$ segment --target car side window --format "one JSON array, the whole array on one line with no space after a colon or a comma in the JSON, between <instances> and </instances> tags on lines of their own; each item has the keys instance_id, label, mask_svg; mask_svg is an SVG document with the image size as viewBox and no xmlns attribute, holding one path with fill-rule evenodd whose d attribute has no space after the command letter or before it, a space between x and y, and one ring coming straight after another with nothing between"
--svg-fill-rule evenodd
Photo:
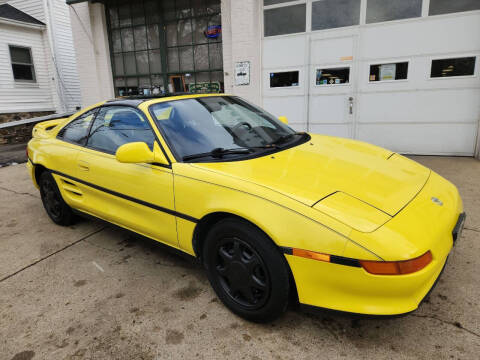
<instances>
[{"instance_id":1,"label":"car side window","mask_svg":"<svg viewBox=\"0 0 480 360\"><path fill-rule=\"evenodd\" d=\"M145 142L153 150L154 134L146 118L144 118L140 112L134 108L122 106L109 106L101 108L91 128L86 146L97 150L109 153L114 154L121 145L132 142Z\"/></svg>"},{"instance_id":2,"label":"car side window","mask_svg":"<svg viewBox=\"0 0 480 360\"><path fill-rule=\"evenodd\" d=\"M83 114L68 124L58 133L57 137L66 141L80 145L85 145L91 123L95 116L97 109L94 109Z\"/></svg>"}]
</instances>

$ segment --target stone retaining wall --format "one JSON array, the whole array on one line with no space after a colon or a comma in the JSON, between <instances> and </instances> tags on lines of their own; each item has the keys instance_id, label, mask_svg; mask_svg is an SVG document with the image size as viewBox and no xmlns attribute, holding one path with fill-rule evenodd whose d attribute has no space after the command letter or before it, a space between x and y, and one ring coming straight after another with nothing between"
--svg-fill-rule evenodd
<instances>
[{"instance_id":1,"label":"stone retaining wall","mask_svg":"<svg viewBox=\"0 0 480 360\"><path fill-rule=\"evenodd\" d=\"M31 123L27 124L23 124L5 128L0 128L0 144L14 144L27 142L31 137L32 129L36 123ZM43 111L41 112L31 112L9 113L0 114L0 123L5 123L13 121L44 116L49 115L55 113L52 111Z\"/></svg>"}]
</instances>

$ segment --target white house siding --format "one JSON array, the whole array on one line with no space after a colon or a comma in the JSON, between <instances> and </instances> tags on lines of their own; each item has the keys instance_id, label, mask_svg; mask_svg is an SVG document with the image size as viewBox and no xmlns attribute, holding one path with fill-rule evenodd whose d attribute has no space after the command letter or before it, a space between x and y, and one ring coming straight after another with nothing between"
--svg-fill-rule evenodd
<instances>
[{"instance_id":1,"label":"white house siding","mask_svg":"<svg viewBox=\"0 0 480 360\"><path fill-rule=\"evenodd\" d=\"M49 71L46 59L47 58L43 41L42 30L25 28L23 27L0 24L0 113L44 111L55 111L55 106L51 92ZM32 51L32 55L35 68L36 79L36 83L22 83L14 81L10 58L8 44L30 47Z\"/></svg>"},{"instance_id":2,"label":"white house siding","mask_svg":"<svg viewBox=\"0 0 480 360\"><path fill-rule=\"evenodd\" d=\"M44 0L11 0L6 2L16 8L41 21L45 23L46 19L44 9Z\"/></svg>"},{"instance_id":3,"label":"white house siding","mask_svg":"<svg viewBox=\"0 0 480 360\"><path fill-rule=\"evenodd\" d=\"M9 4L46 24L45 37L46 49L51 49L46 53L49 63L49 68L51 76L54 80L54 84L52 84L53 98L58 112L65 112L74 111L76 107L81 106L81 102L80 83L77 70L76 59L68 6L64 0L9 0Z\"/></svg>"}]
</instances>

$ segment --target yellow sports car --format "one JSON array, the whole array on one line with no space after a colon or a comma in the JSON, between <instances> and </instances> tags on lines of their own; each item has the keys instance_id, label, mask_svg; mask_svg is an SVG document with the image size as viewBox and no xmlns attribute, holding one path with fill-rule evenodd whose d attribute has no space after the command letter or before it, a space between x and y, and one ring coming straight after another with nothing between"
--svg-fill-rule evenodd
<instances>
[{"instance_id":1,"label":"yellow sports car","mask_svg":"<svg viewBox=\"0 0 480 360\"><path fill-rule=\"evenodd\" d=\"M465 217L461 199L455 186L427 168L396 153L359 141L294 131L288 126L286 117L277 118L237 97L216 94L149 98L118 99L94 105L68 118L52 120L38 124L28 145L28 168L48 214L55 223L66 226L73 221L75 212L92 215L166 244L201 259L211 284L218 296L231 311L247 319L260 322L274 319L284 312L290 300L309 308L325 308L362 314L391 315L414 311L439 277L454 243L461 232Z\"/></svg>"}]
</instances>

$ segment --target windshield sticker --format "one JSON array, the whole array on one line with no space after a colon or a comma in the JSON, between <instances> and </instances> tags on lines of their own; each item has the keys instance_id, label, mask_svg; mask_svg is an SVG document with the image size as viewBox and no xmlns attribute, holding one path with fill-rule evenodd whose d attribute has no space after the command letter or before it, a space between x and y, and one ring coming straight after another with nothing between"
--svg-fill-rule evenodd
<instances>
[{"instance_id":1,"label":"windshield sticker","mask_svg":"<svg viewBox=\"0 0 480 360\"><path fill-rule=\"evenodd\" d=\"M172 111L173 107L170 107L166 109L164 108L154 110L154 113L158 121L159 120L168 120Z\"/></svg>"},{"instance_id":2,"label":"windshield sticker","mask_svg":"<svg viewBox=\"0 0 480 360\"><path fill-rule=\"evenodd\" d=\"M104 126L109 127L110 125L111 120L113 116L113 112L107 112L107 114L105 114L104 119Z\"/></svg>"}]
</instances>

